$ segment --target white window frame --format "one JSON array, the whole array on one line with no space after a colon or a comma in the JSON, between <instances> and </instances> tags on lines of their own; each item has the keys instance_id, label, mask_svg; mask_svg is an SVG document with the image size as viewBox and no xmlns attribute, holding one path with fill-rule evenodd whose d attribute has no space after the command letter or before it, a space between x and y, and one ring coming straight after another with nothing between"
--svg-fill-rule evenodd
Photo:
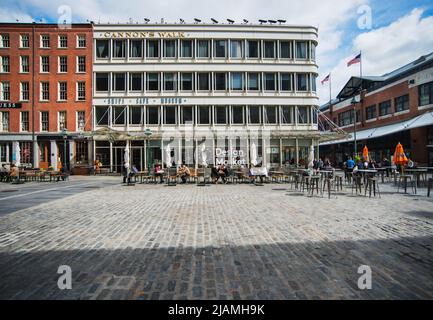
<instances>
[{"instance_id":1,"label":"white window frame","mask_svg":"<svg viewBox=\"0 0 433 320\"><path fill-rule=\"evenodd\" d=\"M41 34L40 37L40 48L50 48L51 45L50 36L49 34ZM42 45L44 44L44 40L47 40L43 38L45 37L48 37L48 46L46 46Z\"/></svg>"},{"instance_id":2,"label":"white window frame","mask_svg":"<svg viewBox=\"0 0 433 320\"><path fill-rule=\"evenodd\" d=\"M77 56L76 61L76 73L86 73L86 56ZM80 61L79 63L80 58L84 58L84 71L80 71L79 68L80 70Z\"/></svg>"},{"instance_id":3,"label":"white window frame","mask_svg":"<svg viewBox=\"0 0 433 320\"><path fill-rule=\"evenodd\" d=\"M58 48L61 49L67 49L68 47L68 38L66 34L62 34L58 35ZM66 40L66 46L62 46L61 43L65 40ZM63 39L64 36L66 39Z\"/></svg>"},{"instance_id":4,"label":"white window frame","mask_svg":"<svg viewBox=\"0 0 433 320\"><path fill-rule=\"evenodd\" d=\"M68 71L68 61L67 56L59 56L58 59L58 73L67 73ZM61 65L62 67L61 60L63 58L67 59L66 60L66 71L61 71Z\"/></svg>"},{"instance_id":5,"label":"white window frame","mask_svg":"<svg viewBox=\"0 0 433 320\"><path fill-rule=\"evenodd\" d=\"M23 48L29 48L30 46L30 39L29 34L20 34L20 46L18 47ZM27 46L24 46L23 43L23 38L24 36L27 37Z\"/></svg>"},{"instance_id":6,"label":"white window frame","mask_svg":"<svg viewBox=\"0 0 433 320\"><path fill-rule=\"evenodd\" d=\"M29 58L30 57L26 55L22 55L21 57L20 55L20 73L29 73L30 71ZM27 66L28 70L26 71L24 71L23 66L24 66L23 62L23 58L26 58L27 60Z\"/></svg>"},{"instance_id":7,"label":"white window frame","mask_svg":"<svg viewBox=\"0 0 433 320\"><path fill-rule=\"evenodd\" d=\"M40 111L40 132L49 132L49 112L47 111ZM47 116L47 130L43 130L43 114L46 114Z\"/></svg>"},{"instance_id":8,"label":"white window frame","mask_svg":"<svg viewBox=\"0 0 433 320\"><path fill-rule=\"evenodd\" d=\"M10 82L8 81L1 81L0 84L0 101L10 101ZM5 97L5 91L4 93L5 84L7 84L9 97L8 98L7 100Z\"/></svg>"},{"instance_id":9,"label":"white window frame","mask_svg":"<svg viewBox=\"0 0 433 320\"><path fill-rule=\"evenodd\" d=\"M45 81L41 81L40 84L40 101L49 101L49 82ZM44 84L47 84L48 86L48 99L44 99L43 94L43 88Z\"/></svg>"},{"instance_id":10,"label":"white window frame","mask_svg":"<svg viewBox=\"0 0 433 320\"><path fill-rule=\"evenodd\" d=\"M27 81L21 81L20 84L20 101L29 101L29 82ZM27 99L24 99L24 95L23 94L24 90L23 89L23 84L26 83L27 85Z\"/></svg>"},{"instance_id":11,"label":"white window frame","mask_svg":"<svg viewBox=\"0 0 433 320\"><path fill-rule=\"evenodd\" d=\"M77 133L79 131L84 131L85 127L85 111L83 110L78 110L80 111L76 111L76 129ZM84 114L84 123L82 129L80 128L79 123L79 114L82 113Z\"/></svg>"},{"instance_id":12,"label":"white window frame","mask_svg":"<svg viewBox=\"0 0 433 320\"><path fill-rule=\"evenodd\" d=\"M87 42L86 35L84 34L80 34L76 36L76 48L86 48L87 46ZM80 46L80 37L84 38L84 44L85 44L84 46Z\"/></svg>"},{"instance_id":13,"label":"white window frame","mask_svg":"<svg viewBox=\"0 0 433 320\"><path fill-rule=\"evenodd\" d=\"M0 111L0 132L9 132L10 130L10 112L8 111ZM5 130L4 128L3 115L6 114L7 114L7 129Z\"/></svg>"},{"instance_id":14,"label":"white window frame","mask_svg":"<svg viewBox=\"0 0 433 320\"><path fill-rule=\"evenodd\" d=\"M84 81L78 81L76 84L76 100L79 101L85 101L86 99L86 82ZM83 89L84 95L83 99L80 99L80 85L83 85Z\"/></svg>"},{"instance_id":15,"label":"white window frame","mask_svg":"<svg viewBox=\"0 0 433 320\"><path fill-rule=\"evenodd\" d=\"M20 111L20 129L19 127L20 132L29 132L30 128L29 118L30 116L28 111ZM23 114L27 114L27 128L28 126L27 130L23 130Z\"/></svg>"},{"instance_id":16,"label":"white window frame","mask_svg":"<svg viewBox=\"0 0 433 320\"><path fill-rule=\"evenodd\" d=\"M57 112L57 131L59 132L63 130L63 128L61 128L60 121L60 115L63 114L65 115L64 119L65 125L64 129L65 127L67 130L67 111L63 110Z\"/></svg>"},{"instance_id":17,"label":"white window frame","mask_svg":"<svg viewBox=\"0 0 433 320\"><path fill-rule=\"evenodd\" d=\"M10 48L10 34L8 33L1 33L0 36L0 48ZM4 38L6 36L7 36L8 46L3 46Z\"/></svg>"},{"instance_id":18,"label":"white window frame","mask_svg":"<svg viewBox=\"0 0 433 320\"><path fill-rule=\"evenodd\" d=\"M3 73L10 73L10 56L6 55L2 56L0 56L0 72ZM7 69L9 70L5 71L4 65L4 61L6 57L8 62L7 65Z\"/></svg>"},{"instance_id":19,"label":"white window frame","mask_svg":"<svg viewBox=\"0 0 433 320\"><path fill-rule=\"evenodd\" d=\"M49 56L40 56L40 73L49 73L50 65L50 61ZM43 59L46 58L48 59L47 67L48 65L48 71L44 71L43 68L44 64L43 63Z\"/></svg>"},{"instance_id":20,"label":"white window frame","mask_svg":"<svg viewBox=\"0 0 433 320\"><path fill-rule=\"evenodd\" d=\"M58 91L57 100L60 101L67 101L67 82L65 81L59 81L57 87ZM65 84L65 91L66 97L64 98L62 98L61 85L64 84Z\"/></svg>"}]
</instances>

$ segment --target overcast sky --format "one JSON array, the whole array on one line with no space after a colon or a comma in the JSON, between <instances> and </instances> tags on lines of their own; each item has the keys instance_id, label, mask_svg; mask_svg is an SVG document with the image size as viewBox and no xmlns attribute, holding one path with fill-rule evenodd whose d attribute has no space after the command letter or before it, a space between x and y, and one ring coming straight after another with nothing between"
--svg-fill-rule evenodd
<instances>
[{"instance_id":1,"label":"overcast sky","mask_svg":"<svg viewBox=\"0 0 433 320\"><path fill-rule=\"evenodd\" d=\"M72 22L85 22L89 20L104 23L126 22L130 20L143 22L143 18L149 18L153 22L160 22L162 17L167 22L178 22L180 17L187 21L191 21L196 17L208 22L212 18L222 21L228 18L241 22L244 18L254 22L258 19L285 19L290 24L309 24L319 27L319 45L317 52L319 72L318 90L321 104L329 100L329 84L321 85L319 81L332 71L332 96L336 96L351 75L359 75L359 67L355 66L347 68L345 63L362 50L364 75L381 75L412 61L425 54L433 52L433 0L395 0L391 1L371 0L242 0L151 0L37 0L0 0L0 22L15 22L17 19L22 22L40 21L57 22L60 16L58 12L62 5L70 6Z\"/></svg>"}]
</instances>

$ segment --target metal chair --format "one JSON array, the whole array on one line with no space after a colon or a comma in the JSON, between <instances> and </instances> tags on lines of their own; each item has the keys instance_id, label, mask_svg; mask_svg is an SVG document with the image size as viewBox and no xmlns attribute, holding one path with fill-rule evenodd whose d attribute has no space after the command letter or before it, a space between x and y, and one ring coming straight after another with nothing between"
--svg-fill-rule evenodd
<instances>
[{"instance_id":1,"label":"metal chair","mask_svg":"<svg viewBox=\"0 0 433 320\"><path fill-rule=\"evenodd\" d=\"M175 168L169 168L168 170L167 181L167 185L174 186L176 186L177 182L177 169Z\"/></svg>"},{"instance_id":2,"label":"metal chair","mask_svg":"<svg viewBox=\"0 0 433 320\"><path fill-rule=\"evenodd\" d=\"M407 193L407 187L409 181L411 183L411 187L413 194L417 194L416 178L414 179L412 175L402 174L399 176L398 185L398 191L396 192L399 192L401 184L402 183L403 183L404 193Z\"/></svg>"}]
</instances>

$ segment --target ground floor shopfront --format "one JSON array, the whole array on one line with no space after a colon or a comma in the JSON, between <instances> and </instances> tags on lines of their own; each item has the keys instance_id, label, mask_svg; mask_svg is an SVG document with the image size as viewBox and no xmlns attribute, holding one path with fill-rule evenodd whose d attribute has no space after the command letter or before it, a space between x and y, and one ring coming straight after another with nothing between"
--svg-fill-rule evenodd
<instances>
[{"instance_id":1,"label":"ground floor shopfront","mask_svg":"<svg viewBox=\"0 0 433 320\"><path fill-rule=\"evenodd\" d=\"M79 136L69 135L66 139L60 135L35 135L34 140L32 135L0 135L0 164L4 164L19 163L21 167L34 168L60 170L65 164L68 170L77 171L89 171L89 167L92 163L92 145L91 140Z\"/></svg>"},{"instance_id":2,"label":"ground floor shopfront","mask_svg":"<svg viewBox=\"0 0 433 320\"><path fill-rule=\"evenodd\" d=\"M400 142L403 146L407 157L411 159L418 164L423 165L433 166L433 126L431 125L397 132L379 137L370 139L366 139L361 136L361 139L357 140L357 148L358 154L361 154L364 146L368 146L370 159L380 162L385 158L392 159L396 145ZM355 146L353 139L351 141L343 143L321 145L319 154L322 159L328 158L334 164L341 166L346 159L354 154Z\"/></svg>"},{"instance_id":3,"label":"ground floor shopfront","mask_svg":"<svg viewBox=\"0 0 433 320\"><path fill-rule=\"evenodd\" d=\"M253 136L248 135L240 136L221 136L210 135L199 137L154 137L146 139L137 139L111 140L98 138L94 140L94 150L95 160L99 160L104 168L109 168L111 172L121 172L126 148L129 153L130 165L134 165L141 171L159 164L165 167L178 166L183 163L192 168L222 164L223 163L232 167L253 165L257 166L276 167L286 164L295 164L304 165L308 163L308 159L312 145L317 151L318 137L279 137L274 135L266 137L261 135Z\"/></svg>"}]
</instances>

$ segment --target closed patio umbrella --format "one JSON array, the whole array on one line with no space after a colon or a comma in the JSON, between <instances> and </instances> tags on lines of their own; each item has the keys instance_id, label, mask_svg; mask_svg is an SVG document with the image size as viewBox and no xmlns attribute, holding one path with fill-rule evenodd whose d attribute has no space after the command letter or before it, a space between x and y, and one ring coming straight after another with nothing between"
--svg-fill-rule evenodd
<instances>
[{"instance_id":1,"label":"closed patio umbrella","mask_svg":"<svg viewBox=\"0 0 433 320\"><path fill-rule=\"evenodd\" d=\"M204 142L201 147L201 149L202 163L203 167L207 167L207 159L206 146Z\"/></svg>"},{"instance_id":2,"label":"closed patio umbrella","mask_svg":"<svg viewBox=\"0 0 433 320\"><path fill-rule=\"evenodd\" d=\"M257 164L257 148L255 143L253 142L251 145L251 164L254 166L258 165Z\"/></svg>"},{"instance_id":3,"label":"closed patio umbrella","mask_svg":"<svg viewBox=\"0 0 433 320\"><path fill-rule=\"evenodd\" d=\"M171 152L171 148L169 144L168 143L165 149L165 161L167 168L170 168L172 165Z\"/></svg>"},{"instance_id":4,"label":"closed patio umbrella","mask_svg":"<svg viewBox=\"0 0 433 320\"><path fill-rule=\"evenodd\" d=\"M309 159L308 168L314 168L314 147L312 144L310 147Z\"/></svg>"},{"instance_id":5,"label":"closed patio umbrella","mask_svg":"<svg viewBox=\"0 0 433 320\"><path fill-rule=\"evenodd\" d=\"M366 161L369 161L369 151L367 147L368 146L364 146L362 154L363 155L363 159Z\"/></svg>"},{"instance_id":6,"label":"closed patio umbrella","mask_svg":"<svg viewBox=\"0 0 433 320\"><path fill-rule=\"evenodd\" d=\"M403 147L401 143L398 143L398 145L396 147L393 160L396 166L398 166L400 165L403 172L403 166L407 164L408 162L408 160L404 152L404 151Z\"/></svg>"},{"instance_id":7,"label":"closed patio umbrella","mask_svg":"<svg viewBox=\"0 0 433 320\"><path fill-rule=\"evenodd\" d=\"M130 157L130 153L129 144L127 144L124 151L124 160L125 164L124 165L128 172L129 174L129 167Z\"/></svg>"}]
</instances>

